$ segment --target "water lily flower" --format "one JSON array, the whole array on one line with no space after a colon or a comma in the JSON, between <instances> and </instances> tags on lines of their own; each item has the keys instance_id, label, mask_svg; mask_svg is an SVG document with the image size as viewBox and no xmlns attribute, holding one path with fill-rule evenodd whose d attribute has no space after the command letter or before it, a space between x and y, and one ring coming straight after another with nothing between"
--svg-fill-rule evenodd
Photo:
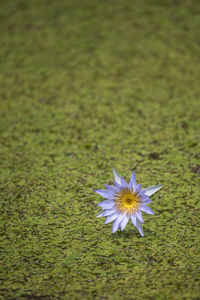
<instances>
[{"instance_id":1,"label":"water lily flower","mask_svg":"<svg viewBox=\"0 0 200 300\"><path fill-rule=\"evenodd\" d=\"M132 175L129 185L122 176L119 175L117 171L113 167L113 172L115 180L114 182L114 186L110 185L104 185L108 190L95 190L96 194L97 193L106 199L102 202L98 204L103 210L97 217L106 217L105 225L113 221L112 233L115 233L121 226L121 231L123 231L128 223L129 219L131 219L132 223L138 230L141 235L144 236L143 228L141 223L144 223L142 212L149 214L155 214L151 208L147 205L152 202L149 197L159 190L163 185L158 185L149 187L142 189L142 184L136 184L136 175L134 171Z\"/></svg>"}]
</instances>

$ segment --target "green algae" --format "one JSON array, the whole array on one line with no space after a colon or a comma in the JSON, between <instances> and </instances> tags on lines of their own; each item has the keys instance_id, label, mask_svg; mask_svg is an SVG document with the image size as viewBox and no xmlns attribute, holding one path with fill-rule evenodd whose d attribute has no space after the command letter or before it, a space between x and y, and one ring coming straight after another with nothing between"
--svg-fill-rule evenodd
<instances>
[{"instance_id":1,"label":"green algae","mask_svg":"<svg viewBox=\"0 0 200 300\"><path fill-rule=\"evenodd\" d=\"M199 100L200 96L199 81L200 68L199 53L199 20L200 6L198 1L96 1L17 1L2 1L0 16L1 43L0 52L0 160L1 164L0 185L1 194L0 209L0 291L1 299L197 299L199 294L199 238L197 229L199 217L199 131ZM111 234L112 224L104 225L104 220L95 218L99 210L97 204L102 200L93 190L103 188L104 183L113 183L112 169L113 165L127 180L134 169L143 187L162 183L164 188L153 196L151 206L156 213L155 217L144 215L144 239L130 223L122 233Z\"/></svg>"}]
</instances>

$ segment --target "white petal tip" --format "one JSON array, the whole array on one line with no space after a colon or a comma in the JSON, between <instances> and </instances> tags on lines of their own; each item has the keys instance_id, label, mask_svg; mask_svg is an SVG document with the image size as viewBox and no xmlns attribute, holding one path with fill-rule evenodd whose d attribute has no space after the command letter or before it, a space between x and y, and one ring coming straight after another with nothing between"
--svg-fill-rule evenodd
<instances>
[{"instance_id":1,"label":"white petal tip","mask_svg":"<svg viewBox=\"0 0 200 300\"><path fill-rule=\"evenodd\" d=\"M158 189L162 188L164 186L161 184L156 186L158 187Z\"/></svg>"},{"instance_id":2,"label":"white petal tip","mask_svg":"<svg viewBox=\"0 0 200 300\"><path fill-rule=\"evenodd\" d=\"M118 226L114 226L115 222L113 225L112 231L113 235L118 229Z\"/></svg>"},{"instance_id":3,"label":"white petal tip","mask_svg":"<svg viewBox=\"0 0 200 300\"><path fill-rule=\"evenodd\" d=\"M152 195L162 188L164 186L160 184L160 185L153 186L145 188L142 190L146 195L150 197Z\"/></svg>"},{"instance_id":4,"label":"white petal tip","mask_svg":"<svg viewBox=\"0 0 200 300\"><path fill-rule=\"evenodd\" d=\"M103 216L103 212L99 213L96 217L98 218Z\"/></svg>"},{"instance_id":5,"label":"white petal tip","mask_svg":"<svg viewBox=\"0 0 200 300\"><path fill-rule=\"evenodd\" d=\"M118 173L114 168L112 168L114 177L116 182L119 184L121 184L121 177Z\"/></svg>"}]
</instances>

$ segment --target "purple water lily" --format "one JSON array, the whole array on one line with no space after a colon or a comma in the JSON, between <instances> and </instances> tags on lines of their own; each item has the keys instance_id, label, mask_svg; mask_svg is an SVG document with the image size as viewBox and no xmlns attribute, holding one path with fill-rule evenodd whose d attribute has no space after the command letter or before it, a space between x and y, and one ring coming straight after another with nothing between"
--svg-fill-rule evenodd
<instances>
[{"instance_id":1,"label":"purple water lily","mask_svg":"<svg viewBox=\"0 0 200 300\"><path fill-rule=\"evenodd\" d=\"M113 172L115 180L114 182L115 186L107 185L104 186L108 189L106 190L96 190L94 191L106 199L98 205L104 210L96 217L106 217L105 225L113 221L112 233L114 233L121 227L122 232L124 230L129 220L129 218L136 227L141 235L144 236L142 224L144 221L142 215L142 211L148 214L154 214L153 210L147 205L152 202L149 197L159 190L163 185L158 185L142 189L141 184L136 184L136 175L134 171L132 175L129 184L125 181L123 177L119 175L117 171L113 167Z\"/></svg>"}]
</instances>

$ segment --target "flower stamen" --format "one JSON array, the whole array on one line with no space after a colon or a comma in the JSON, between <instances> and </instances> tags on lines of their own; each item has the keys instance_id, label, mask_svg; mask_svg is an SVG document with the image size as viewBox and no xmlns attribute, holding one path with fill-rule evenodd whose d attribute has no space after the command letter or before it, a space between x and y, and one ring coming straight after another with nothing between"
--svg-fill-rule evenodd
<instances>
[{"instance_id":1,"label":"flower stamen","mask_svg":"<svg viewBox=\"0 0 200 300\"><path fill-rule=\"evenodd\" d=\"M119 193L116 198L116 206L118 210L122 213L124 213L126 212L128 216L129 216L138 211L141 203L141 199L138 193L135 192L128 188L124 188L120 190Z\"/></svg>"}]
</instances>

